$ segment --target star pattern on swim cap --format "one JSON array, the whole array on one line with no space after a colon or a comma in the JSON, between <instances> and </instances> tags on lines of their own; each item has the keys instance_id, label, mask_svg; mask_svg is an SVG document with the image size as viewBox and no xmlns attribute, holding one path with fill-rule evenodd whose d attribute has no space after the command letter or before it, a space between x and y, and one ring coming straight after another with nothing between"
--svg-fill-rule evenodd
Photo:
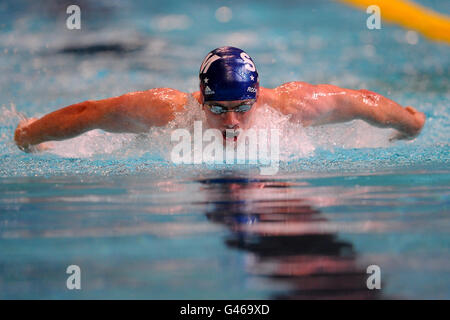
<instances>
[{"instance_id":1,"label":"star pattern on swim cap","mask_svg":"<svg viewBox=\"0 0 450 320\"><path fill-rule=\"evenodd\" d=\"M205 84L207 84L209 80L208 78L205 78L204 81Z\"/></svg>"},{"instance_id":2,"label":"star pattern on swim cap","mask_svg":"<svg viewBox=\"0 0 450 320\"><path fill-rule=\"evenodd\" d=\"M250 78L253 82L254 80L254 76L252 75L251 74Z\"/></svg>"}]
</instances>

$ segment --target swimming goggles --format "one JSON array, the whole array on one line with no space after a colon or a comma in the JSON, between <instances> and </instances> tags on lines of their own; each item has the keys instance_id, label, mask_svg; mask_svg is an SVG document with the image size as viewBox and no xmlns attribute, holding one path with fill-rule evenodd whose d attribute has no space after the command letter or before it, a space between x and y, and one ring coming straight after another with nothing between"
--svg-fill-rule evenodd
<instances>
[{"instance_id":1,"label":"swimming goggles","mask_svg":"<svg viewBox=\"0 0 450 320\"><path fill-rule=\"evenodd\" d=\"M230 109L226 107L219 105L207 105L212 113L217 114L222 114L228 112L237 112L241 113L248 112L252 107L254 103L246 103Z\"/></svg>"}]
</instances>

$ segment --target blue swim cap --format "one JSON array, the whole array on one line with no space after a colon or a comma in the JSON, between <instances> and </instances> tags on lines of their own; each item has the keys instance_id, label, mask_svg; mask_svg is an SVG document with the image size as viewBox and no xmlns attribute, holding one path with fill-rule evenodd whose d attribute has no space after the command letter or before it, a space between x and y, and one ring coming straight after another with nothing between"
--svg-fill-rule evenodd
<instances>
[{"instance_id":1,"label":"blue swim cap","mask_svg":"<svg viewBox=\"0 0 450 320\"><path fill-rule=\"evenodd\" d=\"M200 89L203 95L205 101L226 101L252 99L257 99L259 88L259 83L258 74L254 62L246 52L238 48L226 46L215 49L206 56L201 65L199 73L200 85Z\"/></svg>"}]
</instances>

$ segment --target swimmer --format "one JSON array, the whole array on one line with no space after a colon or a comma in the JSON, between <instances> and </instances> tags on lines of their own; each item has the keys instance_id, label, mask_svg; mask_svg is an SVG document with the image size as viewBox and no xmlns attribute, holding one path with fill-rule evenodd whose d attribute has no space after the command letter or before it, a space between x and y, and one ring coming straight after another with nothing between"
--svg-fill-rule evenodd
<instances>
[{"instance_id":1,"label":"swimmer","mask_svg":"<svg viewBox=\"0 0 450 320\"><path fill-rule=\"evenodd\" d=\"M47 149L44 142L73 138L90 130L97 129L115 133L144 133L154 126L164 126L174 119L177 112L183 112L185 106L192 96L202 107L206 116L207 126L222 131L224 139L236 139L240 129L247 129L253 126L256 115L255 111L266 104L286 115L291 115L290 120L305 126L317 126L345 122L357 119L361 119L376 127L397 129L397 133L392 139L412 139L420 133L425 121L425 114L410 106L405 107L379 94L366 90L350 90L327 84L314 85L304 82L290 82L273 89L259 87L259 76L254 62L246 52L238 48L226 46L211 51L204 59L199 72L200 90L191 94L168 88L156 88L145 91L128 93L121 96L95 101L91 100L71 105L48 114L39 119L23 120L16 129L14 138L18 147L25 152ZM227 129L234 129L235 135L226 135Z\"/></svg>"}]
</instances>

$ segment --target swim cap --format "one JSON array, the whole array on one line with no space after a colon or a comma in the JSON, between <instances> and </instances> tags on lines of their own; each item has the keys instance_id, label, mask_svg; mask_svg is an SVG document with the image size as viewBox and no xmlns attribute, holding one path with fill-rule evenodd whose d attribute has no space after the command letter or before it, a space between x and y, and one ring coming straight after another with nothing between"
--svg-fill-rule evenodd
<instances>
[{"instance_id":1,"label":"swim cap","mask_svg":"<svg viewBox=\"0 0 450 320\"><path fill-rule=\"evenodd\" d=\"M205 101L226 101L252 99L256 99L259 91L259 83L258 74L254 63L248 54L239 48L225 46L213 50L206 56L201 65L199 73L200 85L200 89L203 95Z\"/></svg>"}]
</instances>

